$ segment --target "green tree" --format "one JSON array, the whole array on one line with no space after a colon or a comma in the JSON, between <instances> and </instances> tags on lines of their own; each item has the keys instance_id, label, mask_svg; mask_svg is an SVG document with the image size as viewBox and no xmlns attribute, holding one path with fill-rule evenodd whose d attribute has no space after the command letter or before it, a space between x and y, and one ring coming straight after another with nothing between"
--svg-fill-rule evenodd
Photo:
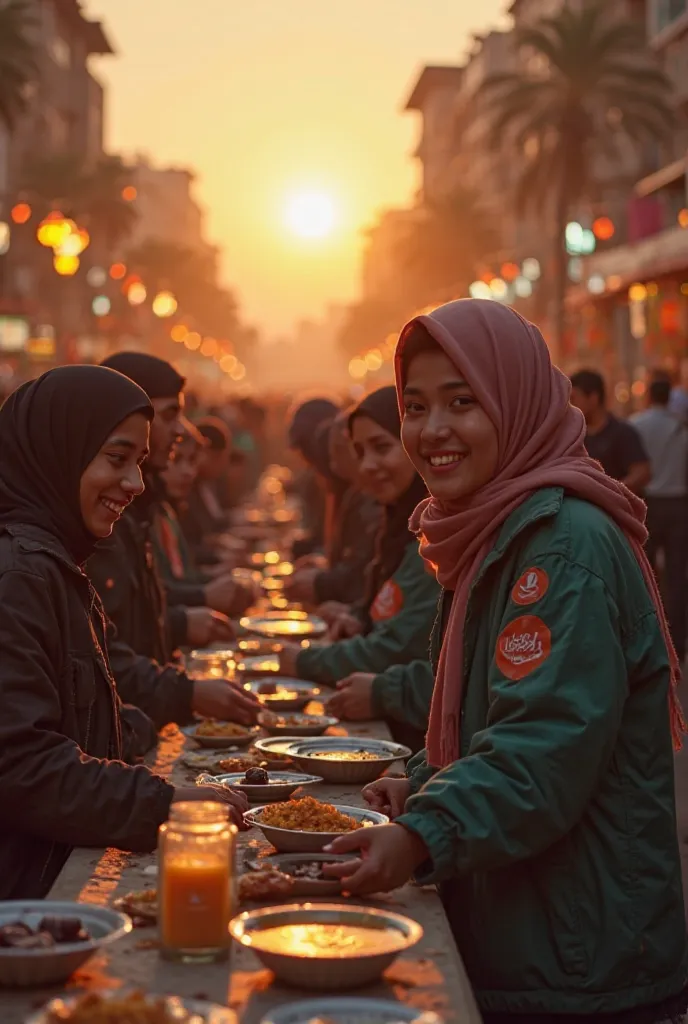
<instances>
[{"instance_id":1,"label":"green tree","mask_svg":"<svg viewBox=\"0 0 688 1024\"><path fill-rule=\"evenodd\" d=\"M555 241L553 294L556 306L556 343L561 344L564 331L568 259L565 246L565 229L584 199L595 199L600 159L620 164L619 143L623 137L636 145L667 138L675 121L670 82L650 56L642 27L609 11L609 2L591 2L576 10L565 6L558 14L518 30L516 40L520 52L529 51L530 57L519 70L497 74L487 79L476 94L477 113L489 118L491 145L513 156L514 152L525 154L516 192L516 203L521 212L532 211L543 213L554 210Z\"/></svg>"},{"instance_id":2,"label":"green tree","mask_svg":"<svg viewBox=\"0 0 688 1024\"><path fill-rule=\"evenodd\" d=\"M418 307L446 301L464 292L474 277L476 264L499 246L497 233L478 196L468 189L459 186L442 200L418 209L417 217L409 223L408 229L399 245L397 253L401 278L405 283L404 290L408 298L410 308L404 312L413 312Z\"/></svg>"},{"instance_id":3,"label":"green tree","mask_svg":"<svg viewBox=\"0 0 688 1024\"><path fill-rule=\"evenodd\" d=\"M31 0L0 0L0 118L9 128L13 128L19 117L26 111L27 101L27 86L37 76L38 67L36 50L32 36L37 27L37 23L34 6Z\"/></svg>"}]
</instances>

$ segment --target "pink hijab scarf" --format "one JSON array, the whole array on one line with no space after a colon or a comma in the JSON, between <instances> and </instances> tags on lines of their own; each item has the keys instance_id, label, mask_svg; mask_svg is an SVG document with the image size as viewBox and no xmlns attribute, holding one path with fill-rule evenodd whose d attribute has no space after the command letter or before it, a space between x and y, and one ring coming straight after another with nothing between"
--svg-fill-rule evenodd
<instances>
[{"instance_id":1,"label":"pink hijab scarf","mask_svg":"<svg viewBox=\"0 0 688 1024\"><path fill-rule=\"evenodd\" d=\"M420 325L456 365L497 430L500 457L494 477L476 493L452 503L428 498L415 509L409 528L419 535L421 555L436 567L440 584L455 592L438 666L426 742L429 764L442 768L459 758L459 714L461 709L464 622L470 585L496 540L498 531L513 511L538 489L561 486L568 493L598 506L615 521L630 543L654 603L669 654L671 670L670 715L673 741L678 748L685 727L676 692L681 669L671 640L655 577L644 551L646 538L644 501L605 474L599 464L588 457L584 446L585 426L581 412L569 404L570 382L550 361L548 349L538 329L509 307L490 300L457 300L410 321L401 333L395 360L398 395L401 403L403 350L410 336Z\"/></svg>"}]
</instances>

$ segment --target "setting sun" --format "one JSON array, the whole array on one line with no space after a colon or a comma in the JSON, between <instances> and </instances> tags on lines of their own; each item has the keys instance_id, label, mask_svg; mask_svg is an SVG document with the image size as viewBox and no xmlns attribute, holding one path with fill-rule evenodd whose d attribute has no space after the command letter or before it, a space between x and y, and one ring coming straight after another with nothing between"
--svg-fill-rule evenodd
<instances>
[{"instance_id":1,"label":"setting sun","mask_svg":"<svg viewBox=\"0 0 688 1024\"><path fill-rule=\"evenodd\" d=\"M322 239L331 234L336 224L337 216L335 205L331 197L324 192L308 190L293 194L287 201L285 213L285 222L291 233L303 239Z\"/></svg>"}]
</instances>

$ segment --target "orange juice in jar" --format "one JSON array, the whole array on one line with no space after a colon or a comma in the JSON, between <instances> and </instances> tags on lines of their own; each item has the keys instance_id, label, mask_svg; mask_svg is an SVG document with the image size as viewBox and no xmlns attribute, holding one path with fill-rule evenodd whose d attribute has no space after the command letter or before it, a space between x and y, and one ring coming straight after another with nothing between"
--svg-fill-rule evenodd
<instances>
[{"instance_id":1,"label":"orange juice in jar","mask_svg":"<svg viewBox=\"0 0 688 1024\"><path fill-rule=\"evenodd\" d=\"M225 959L229 949L228 923L233 913L235 827L228 822L228 808L222 804L206 801L172 803L169 820L159 829L159 928L162 954L168 958L192 962L208 962Z\"/></svg>"}]
</instances>

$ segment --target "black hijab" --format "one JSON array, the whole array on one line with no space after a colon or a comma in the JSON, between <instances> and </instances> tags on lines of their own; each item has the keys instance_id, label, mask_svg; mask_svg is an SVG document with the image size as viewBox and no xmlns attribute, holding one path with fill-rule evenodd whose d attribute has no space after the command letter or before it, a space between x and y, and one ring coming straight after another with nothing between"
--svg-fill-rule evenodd
<instances>
[{"instance_id":1,"label":"black hijab","mask_svg":"<svg viewBox=\"0 0 688 1024\"><path fill-rule=\"evenodd\" d=\"M64 366L49 371L15 391L0 410L0 524L30 524L46 530L61 542L77 564L83 564L99 540L85 527L80 510L80 483L82 475L115 427L132 414L140 412L152 420L153 410L147 395L127 377L110 369L97 366Z\"/></svg>"},{"instance_id":2,"label":"black hijab","mask_svg":"<svg viewBox=\"0 0 688 1024\"><path fill-rule=\"evenodd\" d=\"M289 443L291 447L300 451L309 463L313 461L312 457L313 441L317 430L325 421L332 421L339 411L338 407L331 401L325 398L314 398L301 403L293 413L288 430Z\"/></svg>"},{"instance_id":3,"label":"black hijab","mask_svg":"<svg viewBox=\"0 0 688 1024\"><path fill-rule=\"evenodd\" d=\"M385 506L383 519L376 541L376 556L369 570L366 596L363 606L366 615L383 584L396 572L413 537L409 529L409 520L416 507L428 494L424 480L416 473L409 487L392 505ZM401 423L396 386L384 386L366 396L349 414L349 430L358 417L365 416L396 438L400 438Z\"/></svg>"},{"instance_id":4,"label":"black hijab","mask_svg":"<svg viewBox=\"0 0 688 1024\"><path fill-rule=\"evenodd\" d=\"M102 366L111 368L131 379L142 388L151 399L176 397L184 388L186 381L169 362L145 353L131 351L117 352L102 362Z\"/></svg>"}]
</instances>

